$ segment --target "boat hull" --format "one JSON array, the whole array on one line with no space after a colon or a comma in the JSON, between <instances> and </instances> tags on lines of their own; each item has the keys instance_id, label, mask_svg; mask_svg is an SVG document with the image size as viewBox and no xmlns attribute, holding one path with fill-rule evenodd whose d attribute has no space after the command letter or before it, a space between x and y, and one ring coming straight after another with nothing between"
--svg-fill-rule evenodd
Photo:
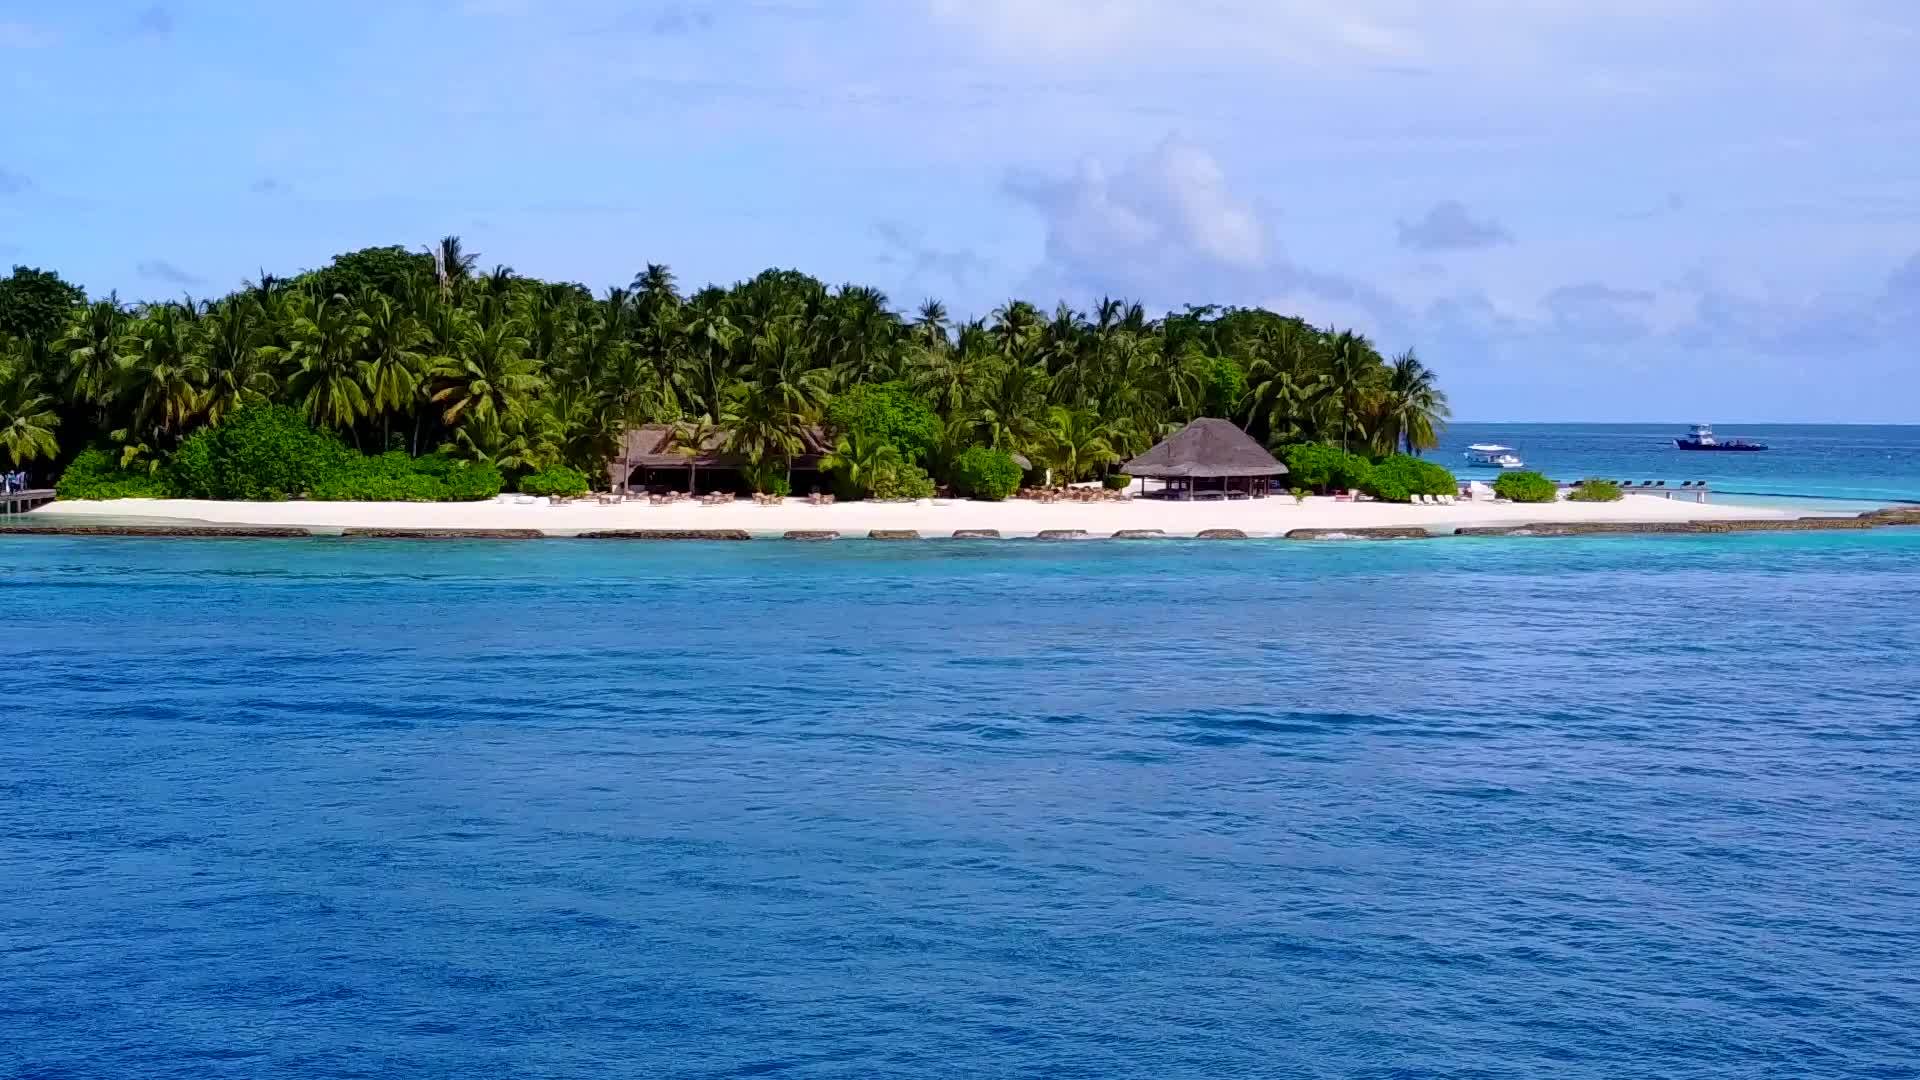
<instances>
[{"instance_id":1,"label":"boat hull","mask_svg":"<svg viewBox=\"0 0 1920 1080\"><path fill-rule=\"evenodd\" d=\"M1767 450L1768 446L1761 444L1737 444L1727 443L1708 445L1690 442L1684 439L1674 439L1675 444L1678 449L1687 451L1708 452L1758 452Z\"/></svg>"}]
</instances>

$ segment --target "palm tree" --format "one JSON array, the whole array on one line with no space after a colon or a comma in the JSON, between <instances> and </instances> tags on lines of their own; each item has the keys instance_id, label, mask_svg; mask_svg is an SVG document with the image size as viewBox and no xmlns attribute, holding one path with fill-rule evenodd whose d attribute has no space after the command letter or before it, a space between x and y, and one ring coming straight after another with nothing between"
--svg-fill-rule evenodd
<instances>
[{"instance_id":1,"label":"palm tree","mask_svg":"<svg viewBox=\"0 0 1920 1080\"><path fill-rule=\"evenodd\" d=\"M869 494L884 480L906 463L899 449L891 440L864 430L856 430L839 436L833 450L820 460L820 469L837 473L849 487Z\"/></svg>"},{"instance_id":2,"label":"palm tree","mask_svg":"<svg viewBox=\"0 0 1920 1080\"><path fill-rule=\"evenodd\" d=\"M462 355L475 331L469 313L456 305L442 302L430 295L419 321L421 337L418 347L421 358L419 364L423 384L434 370L444 370L459 363L455 358ZM428 411L417 404L412 411L413 422L409 453L418 457L422 424Z\"/></svg>"},{"instance_id":3,"label":"palm tree","mask_svg":"<svg viewBox=\"0 0 1920 1080\"><path fill-rule=\"evenodd\" d=\"M1081 479L1096 467L1120 460L1109 439L1112 430L1103 424L1092 410L1055 406L1049 409L1047 423L1039 438L1039 457L1053 472L1053 481L1058 484L1069 484Z\"/></svg>"},{"instance_id":4,"label":"palm tree","mask_svg":"<svg viewBox=\"0 0 1920 1080\"><path fill-rule=\"evenodd\" d=\"M754 340L755 365L744 380L735 385L725 419L729 429L727 449L756 467L777 461L790 474L790 459L804 448L804 430L817 419L827 399L826 372L808 366L800 331L790 319L776 322Z\"/></svg>"},{"instance_id":5,"label":"palm tree","mask_svg":"<svg viewBox=\"0 0 1920 1080\"><path fill-rule=\"evenodd\" d=\"M522 416L529 397L541 385L536 366L525 355L528 343L513 323L500 323L482 330L468 341L459 356L441 357L429 374L438 388L431 399L443 406L442 421L451 428L473 419L481 423L508 426Z\"/></svg>"},{"instance_id":6,"label":"palm tree","mask_svg":"<svg viewBox=\"0 0 1920 1080\"><path fill-rule=\"evenodd\" d=\"M1446 394L1439 389L1435 373L1421 362L1411 349L1394 358L1387 379L1387 386L1383 399L1382 429L1391 435L1389 450L1401 445L1411 454L1438 446L1438 431L1451 416Z\"/></svg>"},{"instance_id":7,"label":"palm tree","mask_svg":"<svg viewBox=\"0 0 1920 1080\"><path fill-rule=\"evenodd\" d=\"M34 375L23 370L0 368L0 451L4 451L9 461L17 466L36 459L54 459L59 451L54 431L60 420L53 408L53 398L40 392Z\"/></svg>"},{"instance_id":8,"label":"palm tree","mask_svg":"<svg viewBox=\"0 0 1920 1080\"><path fill-rule=\"evenodd\" d=\"M744 336L725 311L712 306L699 307L683 329L685 348L662 347L652 355L662 382L674 388L684 411L718 416L723 407L725 389L734 351Z\"/></svg>"},{"instance_id":9,"label":"palm tree","mask_svg":"<svg viewBox=\"0 0 1920 1080\"><path fill-rule=\"evenodd\" d=\"M1367 338L1348 330L1332 336L1328 346L1328 402L1331 408L1333 424L1340 429L1342 449L1350 449L1353 438L1368 439L1366 424L1375 387L1375 376L1380 368L1379 356Z\"/></svg>"},{"instance_id":10,"label":"palm tree","mask_svg":"<svg viewBox=\"0 0 1920 1080\"><path fill-rule=\"evenodd\" d=\"M426 249L434 261L434 273L443 301L452 298L463 284L472 277L480 255L465 251L458 236L450 235L442 238L436 246Z\"/></svg>"},{"instance_id":11,"label":"palm tree","mask_svg":"<svg viewBox=\"0 0 1920 1080\"><path fill-rule=\"evenodd\" d=\"M672 272L666 264L648 263L644 269L633 278L631 286L640 318L644 321L663 311L678 307L681 301Z\"/></svg>"},{"instance_id":12,"label":"palm tree","mask_svg":"<svg viewBox=\"0 0 1920 1080\"><path fill-rule=\"evenodd\" d=\"M250 405L269 402L278 385L270 369L278 354L277 350L265 344L257 309L253 304L234 298L223 303L202 322L202 347L206 385L204 411L207 424L216 426L233 410Z\"/></svg>"},{"instance_id":13,"label":"palm tree","mask_svg":"<svg viewBox=\"0 0 1920 1080\"><path fill-rule=\"evenodd\" d=\"M971 323L962 328L958 343L954 345L921 346L910 354L908 366L909 383L918 392L926 396L937 412L944 416L953 417L964 413L970 405L990 348L985 329L979 323Z\"/></svg>"},{"instance_id":14,"label":"palm tree","mask_svg":"<svg viewBox=\"0 0 1920 1080\"><path fill-rule=\"evenodd\" d=\"M1022 300L1011 300L1006 304L994 311L991 332L1002 358L1011 358L1028 344L1038 332L1040 323L1039 311L1030 303Z\"/></svg>"},{"instance_id":15,"label":"palm tree","mask_svg":"<svg viewBox=\"0 0 1920 1080\"><path fill-rule=\"evenodd\" d=\"M688 459L689 469L689 495L697 494L697 458L707 452L709 445L715 441L720 430L711 417L704 414L681 420L671 429L670 444L672 451Z\"/></svg>"},{"instance_id":16,"label":"palm tree","mask_svg":"<svg viewBox=\"0 0 1920 1080\"><path fill-rule=\"evenodd\" d=\"M346 300L337 298L317 300L293 321L291 357L294 367L287 386L313 425L348 429L358 447L357 422L371 411L366 388L367 365L362 356L362 344L368 335L369 319Z\"/></svg>"},{"instance_id":17,"label":"palm tree","mask_svg":"<svg viewBox=\"0 0 1920 1080\"><path fill-rule=\"evenodd\" d=\"M1040 426L1041 411L1045 406L1046 375L1038 366L1017 362L1003 364L997 376L983 387L976 417L987 446L1014 451L1022 450L1029 444Z\"/></svg>"},{"instance_id":18,"label":"palm tree","mask_svg":"<svg viewBox=\"0 0 1920 1080\"><path fill-rule=\"evenodd\" d=\"M390 421L393 414L411 411L417 402L422 372L422 358L418 348L426 339L426 333L410 313L384 295L373 293L361 298L362 312L366 320L367 331L362 343L365 357L364 376L371 411L381 417L381 450L387 450L390 439Z\"/></svg>"},{"instance_id":19,"label":"palm tree","mask_svg":"<svg viewBox=\"0 0 1920 1080\"><path fill-rule=\"evenodd\" d=\"M950 344L947 334L948 313L946 308L939 300L929 298L921 304L912 323L913 336L917 344L926 349L946 348Z\"/></svg>"},{"instance_id":20,"label":"palm tree","mask_svg":"<svg viewBox=\"0 0 1920 1080\"><path fill-rule=\"evenodd\" d=\"M66 358L62 384L57 389L66 400L73 403L103 404L115 389L126 361L124 353L129 315L114 294L106 299L92 303L70 322L65 333L54 344L55 353Z\"/></svg>"},{"instance_id":21,"label":"palm tree","mask_svg":"<svg viewBox=\"0 0 1920 1080\"><path fill-rule=\"evenodd\" d=\"M201 367L188 317L175 304L163 303L147 309L134 328L131 361L123 370L126 394L133 402L133 421L120 440L130 451L122 456L128 460L150 451L160 440L181 434L201 408Z\"/></svg>"},{"instance_id":22,"label":"palm tree","mask_svg":"<svg viewBox=\"0 0 1920 1080\"><path fill-rule=\"evenodd\" d=\"M1322 372L1302 372L1273 368L1267 360L1259 360L1249 375L1245 399L1249 427L1256 421L1264 421L1271 441L1281 443L1302 441L1312 429L1313 419L1324 412L1331 388L1329 377Z\"/></svg>"}]
</instances>

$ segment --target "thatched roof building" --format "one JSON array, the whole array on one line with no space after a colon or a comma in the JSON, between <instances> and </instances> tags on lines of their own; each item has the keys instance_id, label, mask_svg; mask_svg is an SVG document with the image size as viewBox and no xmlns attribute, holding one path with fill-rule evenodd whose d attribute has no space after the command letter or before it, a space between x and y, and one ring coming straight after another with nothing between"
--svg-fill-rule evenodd
<instances>
[{"instance_id":1,"label":"thatched roof building","mask_svg":"<svg viewBox=\"0 0 1920 1080\"><path fill-rule=\"evenodd\" d=\"M1217 478L1285 475L1288 469L1255 440L1229 421L1216 418L1200 418L1126 464L1122 470L1131 475L1158 478Z\"/></svg>"},{"instance_id":2,"label":"thatched roof building","mask_svg":"<svg viewBox=\"0 0 1920 1080\"><path fill-rule=\"evenodd\" d=\"M626 431L619 450L607 466L610 483L617 490L624 488L630 479L653 471L711 469L737 469L744 463L724 450L731 432L723 428L711 428L696 453L687 453L676 437L675 427L668 425L645 425ZM809 427L802 432L803 450L792 459L792 468L800 470L817 469L820 457L831 451L832 445L820 427Z\"/></svg>"},{"instance_id":3,"label":"thatched roof building","mask_svg":"<svg viewBox=\"0 0 1920 1080\"><path fill-rule=\"evenodd\" d=\"M1205 486L1223 493L1243 489L1247 494L1264 495L1271 477L1287 474L1287 467L1233 423L1219 418L1199 418L1122 467L1131 476L1167 480L1168 487L1192 496L1196 480L1209 481ZM1235 479L1246 481L1244 485L1231 485Z\"/></svg>"}]
</instances>

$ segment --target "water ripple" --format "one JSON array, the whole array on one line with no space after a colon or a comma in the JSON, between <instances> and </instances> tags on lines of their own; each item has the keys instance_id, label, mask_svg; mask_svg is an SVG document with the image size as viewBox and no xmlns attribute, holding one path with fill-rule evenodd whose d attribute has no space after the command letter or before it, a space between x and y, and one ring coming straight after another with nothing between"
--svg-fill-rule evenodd
<instances>
[{"instance_id":1,"label":"water ripple","mask_svg":"<svg viewBox=\"0 0 1920 1080\"><path fill-rule=\"evenodd\" d=\"M767 1076L1891 1077L1920 1075L1920 708L1910 662L1920 645L1920 533L1397 545L612 546L10 541L0 645L11 669L0 744L0 1077Z\"/></svg>"}]
</instances>

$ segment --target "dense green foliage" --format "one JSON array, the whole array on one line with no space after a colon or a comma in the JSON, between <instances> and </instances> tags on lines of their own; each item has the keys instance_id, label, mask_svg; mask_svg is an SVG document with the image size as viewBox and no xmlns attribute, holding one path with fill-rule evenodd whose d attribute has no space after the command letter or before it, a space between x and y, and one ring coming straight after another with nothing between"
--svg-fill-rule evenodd
<instances>
[{"instance_id":1,"label":"dense green foliage","mask_svg":"<svg viewBox=\"0 0 1920 1080\"><path fill-rule=\"evenodd\" d=\"M1292 483L1320 492L1365 488L1372 467L1365 457L1323 444L1303 443L1287 447L1282 456Z\"/></svg>"},{"instance_id":2,"label":"dense green foliage","mask_svg":"<svg viewBox=\"0 0 1920 1080\"><path fill-rule=\"evenodd\" d=\"M1206 382L1206 398L1205 415L1217 417L1231 417L1235 415L1238 405L1245 398L1247 384L1246 373L1239 363L1229 357L1217 356L1212 359L1204 374Z\"/></svg>"},{"instance_id":3,"label":"dense green foliage","mask_svg":"<svg viewBox=\"0 0 1920 1080\"><path fill-rule=\"evenodd\" d=\"M1604 479L1587 479L1571 490L1568 496L1570 501L1589 502L1613 502L1621 500L1624 494L1622 487L1618 482Z\"/></svg>"},{"instance_id":4,"label":"dense green foliage","mask_svg":"<svg viewBox=\"0 0 1920 1080\"><path fill-rule=\"evenodd\" d=\"M335 435L313 429L300 415L285 407L259 406L238 410L215 427L201 428L168 457L155 477L166 493L189 498L275 501L301 497L327 501L475 501L494 497L504 486L500 471L489 463L466 461L441 452L416 458L398 450L378 455L362 455L341 443ZM113 494L66 494L63 486L62 498L112 498ZM94 485L96 490L113 491L112 485ZM78 460L62 479L72 476Z\"/></svg>"},{"instance_id":5,"label":"dense green foliage","mask_svg":"<svg viewBox=\"0 0 1920 1080\"><path fill-rule=\"evenodd\" d=\"M25 341L50 341L65 325L73 310L84 302L84 292L52 272L16 265L8 277L0 280L0 338L12 338Z\"/></svg>"},{"instance_id":6,"label":"dense green foliage","mask_svg":"<svg viewBox=\"0 0 1920 1080\"><path fill-rule=\"evenodd\" d=\"M987 501L1000 501L1010 497L1018 491L1022 478L1022 470L1009 452L985 447L972 447L960 454L954 463L951 481L953 487L959 494Z\"/></svg>"},{"instance_id":7,"label":"dense green foliage","mask_svg":"<svg viewBox=\"0 0 1920 1080\"><path fill-rule=\"evenodd\" d=\"M936 490L934 482L925 469L913 464L902 464L888 472L877 481L872 491L874 497L885 500L904 500L932 498Z\"/></svg>"},{"instance_id":8,"label":"dense green foliage","mask_svg":"<svg viewBox=\"0 0 1920 1080\"><path fill-rule=\"evenodd\" d=\"M825 411L825 426L837 434L859 434L891 442L908 462L924 462L940 442L942 430L939 418L928 404L905 383L893 382L882 384L856 384L833 398Z\"/></svg>"},{"instance_id":9,"label":"dense green foliage","mask_svg":"<svg viewBox=\"0 0 1920 1080\"><path fill-rule=\"evenodd\" d=\"M1533 471L1513 471L1504 473L1494 481L1493 490L1497 497L1520 503L1550 503L1558 500L1558 486L1543 474Z\"/></svg>"},{"instance_id":10,"label":"dense green foliage","mask_svg":"<svg viewBox=\"0 0 1920 1080\"><path fill-rule=\"evenodd\" d=\"M1457 491L1457 483L1452 473L1443 467L1410 455L1394 453L1372 464L1361 484L1361 490L1380 501L1409 502L1414 495L1449 495Z\"/></svg>"},{"instance_id":11,"label":"dense green foliage","mask_svg":"<svg viewBox=\"0 0 1920 1080\"><path fill-rule=\"evenodd\" d=\"M893 476L909 464L898 446L882 434L856 428L839 436L833 451L822 458L821 466L829 475L836 497L845 500L861 499L875 492L884 484L890 483Z\"/></svg>"},{"instance_id":12,"label":"dense green foliage","mask_svg":"<svg viewBox=\"0 0 1920 1080\"><path fill-rule=\"evenodd\" d=\"M491 463L462 461L439 453L411 459L404 451L391 451L381 455L367 456L349 453L337 471L316 481L308 493L312 499L327 501L390 501L435 502L480 501L492 498L503 489L503 477Z\"/></svg>"},{"instance_id":13,"label":"dense green foliage","mask_svg":"<svg viewBox=\"0 0 1920 1080\"><path fill-rule=\"evenodd\" d=\"M1103 478L1104 485L1108 490L1124 491L1133 484L1133 476L1123 473L1112 473Z\"/></svg>"},{"instance_id":14,"label":"dense green foliage","mask_svg":"<svg viewBox=\"0 0 1920 1080\"><path fill-rule=\"evenodd\" d=\"M1099 475L1200 415L1225 416L1270 446L1322 442L1371 457L1430 444L1448 409L1430 371L1409 353L1389 362L1365 337L1259 309L1192 307L1155 319L1139 305L1108 299L1087 312L1011 299L983 318L956 322L936 300L903 314L879 291L851 284L835 288L793 270L769 270L745 282L683 293L666 267L654 265L597 297L580 285L526 278L503 266L482 273L477 257L452 236L420 252L392 246L352 251L289 279L266 274L222 298L123 304L114 296L91 301L48 272L18 270L0 289L0 458L60 465L86 446L104 446L119 465L150 472L167 462L197 490L253 490L288 498L326 478L332 491L346 482L316 463L331 451L282 431L298 455L279 476L262 467L221 479L212 444L181 452L195 436L254 406L278 405L377 463L338 465L373 484L405 486L384 454L447 455L518 476L564 465L597 482L623 430L645 422L725 434L724 447L760 491L786 483L820 427L835 446L834 484L862 492L920 487L909 465L951 484L966 450L979 446L1025 455L1060 484Z\"/></svg>"},{"instance_id":15,"label":"dense green foliage","mask_svg":"<svg viewBox=\"0 0 1920 1080\"><path fill-rule=\"evenodd\" d=\"M123 469L117 463L113 454L101 447L84 449L67 467L57 483L58 498L72 500L100 500L130 498L169 498L176 493L165 477L142 470Z\"/></svg>"},{"instance_id":16,"label":"dense green foliage","mask_svg":"<svg viewBox=\"0 0 1920 1080\"><path fill-rule=\"evenodd\" d=\"M539 496L574 497L587 494L591 489L587 476L580 471L569 466L557 464L524 476L518 481L518 490L523 493Z\"/></svg>"},{"instance_id":17,"label":"dense green foliage","mask_svg":"<svg viewBox=\"0 0 1920 1080\"><path fill-rule=\"evenodd\" d=\"M295 411L278 405L239 409L216 427L203 428L183 443L172 464L177 486L185 497L236 500L283 500L306 495L323 482L338 480L352 467L357 456L330 434L315 430Z\"/></svg>"}]
</instances>

